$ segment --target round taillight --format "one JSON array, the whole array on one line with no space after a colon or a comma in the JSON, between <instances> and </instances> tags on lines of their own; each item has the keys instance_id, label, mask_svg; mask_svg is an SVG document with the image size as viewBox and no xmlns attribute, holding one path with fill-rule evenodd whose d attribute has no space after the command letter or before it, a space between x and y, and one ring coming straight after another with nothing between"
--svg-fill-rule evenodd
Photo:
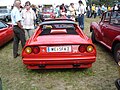
<instances>
[{"instance_id":1,"label":"round taillight","mask_svg":"<svg viewBox=\"0 0 120 90\"><path fill-rule=\"evenodd\" d=\"M81 45L79 46L79 50L82 54L83 53L86 51L86 45Z\"/></svg>"},{"instance_id":2,"label":"round taillight","mask_svg":"<svg viewBox=\"0 0 120 90\"><path fill-rule=\"evenodd\" d=\"M93 46L89 45L87 47L87 52L92 52L93 50Z\"/></svg>"},{"instance_id":3,"label":"round taillight","mask_svg":"<svg viewBox=\"0 0 120 90\"><path fill-rule=\"evenodd\" d=\"M34 54L38 54L40 52L40 48L38 47L33 47L33 52Z\"/></svg>"},{"instance_id":4,"label":"round taillight","mask_svg":"<svg viewBox=\"0 0 120 90\"><path fill-rule=\"evenodd\" d=\"M26 47L25 50L26 53L28 54L32 53L32 48L30 47Z\"/></svg>"}]
</instances>

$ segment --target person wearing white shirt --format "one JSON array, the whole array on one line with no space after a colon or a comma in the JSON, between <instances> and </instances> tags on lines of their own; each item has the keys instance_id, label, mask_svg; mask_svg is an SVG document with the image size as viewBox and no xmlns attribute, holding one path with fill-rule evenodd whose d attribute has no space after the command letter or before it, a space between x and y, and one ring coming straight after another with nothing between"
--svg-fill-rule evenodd
<instances>
[{"instance_id":1,"label":"person wearing white shirt","mask_svg":"<svg viewBox=\"0 0 120 90\"><path fill-rule=\"evenodd\" d=\"M116 3L115 8L114 10L118 10L118 5Z\"/></svg>"},{"instance_id":2,"label":"person wearing white shirt","mask_svg":"<svg viewBox=\"0 0 120 90\"><path fill-rule=\"evenodd\" d=\"M18 51L19 41L21 41L22 47L23 48L25 44L26 40L25 37L25 33L23 27L21 23L22 18L20 12L21 1L19 0L15 0L14 2L14 6L11 12L11 15L12 23L14 26L13 27L14 35L13 48L13 52L14 58L15 58L21 54L18 54Z\"/></svg>"},{"instance_id":3,"label":"person wearing white shirt","mask_svg":"<svg viewBox=\"0 0 120 90\"><path fill-rule=\"evenodd\" d=\"M81 29L84 30L84 18L85 8L82 1L77 2L79 3L78 14L78 22Z\"/></svg>"},{"instance_id":4,"label":"person wearing white shirt","mask_svg":"<svg viewBox=\"0 0 120 90\"><path fill-rule=\"evenodd\" d=\"M74 3L70 3L69 9L70 13L70 15L71 19L75 21L75 17L76 11L74 5Z\"/></svg>"},{"instance_id":5,"label":"person wearing white shirt","mask_svg":"<svg viewBox=\"0 0 120 90\"><path fill-rule=\"evenodd\" d=\"M25 30L26 38L30 38L32 36L33 32L35 26L33 25L35 25L34 22L34 21L36 18L35 12L33 11L31 7L31 4L28 0L25 4L25 8L24 11L23 9L21 13L23 21L23 27Z\"/></svg>"}]
</instances>

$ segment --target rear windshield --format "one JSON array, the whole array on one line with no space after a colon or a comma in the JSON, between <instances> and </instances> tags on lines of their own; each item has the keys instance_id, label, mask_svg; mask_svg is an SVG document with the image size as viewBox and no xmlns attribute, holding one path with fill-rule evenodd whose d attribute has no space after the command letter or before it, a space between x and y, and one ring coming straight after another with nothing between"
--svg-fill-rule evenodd
<instances>
[{"instance_id":1,"label":"rear windshield","mask_svg":"<svg viewBox=\"0 0 120 90\"><path fill-rule=\"evenodd\" d=\"M43 25L42 27L42 31L40 35L51 35L55 34L53 35L60 34L58 35L63 34L69 34L78 35L78 34L75 29L75 26L72 24L53 24L51 25Z\"/></svg>"},{"instance_id":2,"label":"rear windshield","mask_svg":"<svg viewBox=\"0 0 120 90\"><path fill-rule=\"evenodd\" d=\"M112 12L110 23L116 25L120 25L120 11L116 11Z\"/></svg>"},{"instance_id":3,"label":"rear windshield","mask_svg":"<svg viewBox=\"0 0 120 90\"><path fill-rule=\"evenodd\" d=\"M53 10L51 9L44 9L43 12L53 12Z\"/></svg>"}]
</instances>

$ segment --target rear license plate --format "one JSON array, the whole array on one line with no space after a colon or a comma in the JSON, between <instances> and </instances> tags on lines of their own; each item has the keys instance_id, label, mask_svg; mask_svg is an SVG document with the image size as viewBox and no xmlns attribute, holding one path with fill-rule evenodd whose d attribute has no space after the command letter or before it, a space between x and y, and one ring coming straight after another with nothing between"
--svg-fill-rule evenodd
<instances>
[{"instance_id":1,"label":"rear license plate","mask_svg":"<svg viewBox=\"0 0 120 90\"><path fill-rule=\"evenodd\" d=\"M47 52L71 52L71 46L54 46L52 47L47 47Z\"/></svg>"}]
</instances>

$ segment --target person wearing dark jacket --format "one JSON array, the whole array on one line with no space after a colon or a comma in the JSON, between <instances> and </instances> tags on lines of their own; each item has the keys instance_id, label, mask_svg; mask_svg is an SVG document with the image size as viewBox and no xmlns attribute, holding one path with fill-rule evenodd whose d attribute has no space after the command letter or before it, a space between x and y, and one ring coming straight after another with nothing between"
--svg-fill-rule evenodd
<instances>
[{"instance_id":1,"label":"person wearing dark jacket","mask_svg":"<svg viewBox=\"0 0 120 90\"><path fill-rule=\"evenodd\" d=\"M60 16L65 16L67 12L67 10L64 4L63 3L60 7Z\"/></svg>"}]
</instances>

